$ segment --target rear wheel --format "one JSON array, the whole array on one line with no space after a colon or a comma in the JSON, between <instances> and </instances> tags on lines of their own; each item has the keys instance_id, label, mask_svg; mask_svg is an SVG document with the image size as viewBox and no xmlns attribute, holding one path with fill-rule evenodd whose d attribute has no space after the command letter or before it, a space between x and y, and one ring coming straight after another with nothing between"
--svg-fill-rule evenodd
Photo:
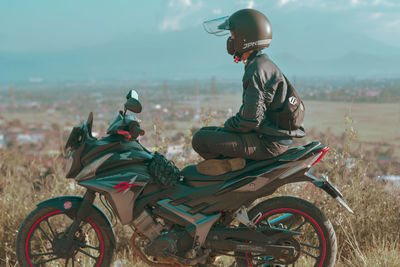
<instances>
[{"instance_id":1,"label":"rear wheel","mask_svg":"<svg viewBox=\"0 0 400 267\"><path fill-rule=\"evenodd\" d=\"M107 223L104 218L96 212L92 212L89 218L81 223L78 231L74 236L72 249L67 252L62 251L63 235L72 223L74 218L75 210L71 209L66 212L61 211L54 207L40 207L32 211L26 218L19 229L16 246L18 260L21 266L106 266L110 266L113 253L113 245L110 238L113 235L111 227L105 227Z\"/></svg>"},{"instance_id":2,"label":"rear wheel","mask_svg":"<svg viewBox=\"0 0 400 267\"><path fill-rule=\"evenodd\" d=\"M292 197L284 196L266 200L256 205L248 214L250 219L254 219L256 226L265 226L269 225L286 229L293 231L301 232L303 234L277 241L277 245L293 246L297 252L292 256L293 265L283 265L267 262L280 262L271 255L255 255L251 253L247 253L237 254L236 262L241 266L299 266L330 267L334 265L336 259L337 247L336 236L332 225L325 215L316 207L312 204L302 199Z\"/></svg>"}]
</instances>

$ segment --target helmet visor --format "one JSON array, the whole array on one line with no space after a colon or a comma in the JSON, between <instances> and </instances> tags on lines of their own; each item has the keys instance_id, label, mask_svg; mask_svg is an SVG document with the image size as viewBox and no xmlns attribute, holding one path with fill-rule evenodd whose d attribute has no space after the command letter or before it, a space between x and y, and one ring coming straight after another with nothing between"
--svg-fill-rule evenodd
<instances>
[{"instance_id":1,"label":"helmet visor","mask_svg":"<svg viewBox=\"0 0 400 267\"><path fill-rule=\"evenodd\" d=\"M226 17L215 18L217 19L208 20L203 22L203 26L206 32L219 36L223 36L228 34L230 33L229 30L230 30L229 25L229 16L224 16Z\"/></svg>"}]
</instances>

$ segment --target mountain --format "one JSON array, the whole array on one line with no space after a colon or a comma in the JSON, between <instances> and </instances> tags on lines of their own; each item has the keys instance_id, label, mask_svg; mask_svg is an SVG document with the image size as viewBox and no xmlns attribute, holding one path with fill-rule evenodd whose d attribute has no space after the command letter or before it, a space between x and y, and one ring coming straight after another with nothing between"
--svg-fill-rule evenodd
<instances>
[{"instance_id":1,"label":"mountain","mask_svg":"<svg viewBox=\"0 0 400 267\"><path fill-rule=\"evenodd\" d=\"M226 37L217 37L208 35L200 29L166 32L148 33L122 37L118 40L91 47L84 47L67 51L40 52L20 53L0 52L0 82L25 81L30 77L41 77L46 80L86 80L90 79L105 80L166 79L199 79L208 78L213 75L222 78L240 79L243 72L243 64L233 64L231 56L226 53ZM271 46L267 51L270 56L285 73L292 75L382 75L387 74L400 75L400 50L371 39L361 34L341 34L335 32L328 35L305 34L302 38L295 33L291 36L276 36ZM341 38L340 42L334 43L333 39Z\"/></svg>"},{"instance_id":2,"label":"mountain","mask_svg":"<svg viewBox=\"0 0 400 267\"><path fill-rule=\"evenodd\" d=\"M314 75L321 76L342 76L340 75L349 76L353 75L370 76L387 76L400 75L400 56L387 57L366 53L351 51L342 56L333 59L315 60L305 60L288 53L278 54L274 57L275 61L279 63L280 68L286 73L293 75L299 75L310 76Z\"/></svg>"}]
</instances>

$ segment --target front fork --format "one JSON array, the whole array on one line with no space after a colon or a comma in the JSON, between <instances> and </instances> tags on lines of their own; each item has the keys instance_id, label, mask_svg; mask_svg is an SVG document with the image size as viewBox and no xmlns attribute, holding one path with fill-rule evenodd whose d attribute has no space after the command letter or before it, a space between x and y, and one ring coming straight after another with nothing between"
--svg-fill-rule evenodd
<instances>
[{"instance_id":1,"label":"front fork","mask_svg":"<svg viewBox=\"0 0 400 267\"><path fill-rule=\"evenodd\" d=\"M92 206L96 196L95 191L87 190L80 205L77 209L75 218L74 218L73 222L67 229L61 238L60 250L64 253L62 254L68 254L70 250L71 251L73 244L73 240L77 231L79 230L79 227L82 221L84 221Z\"/></svg>"}]
</instances>

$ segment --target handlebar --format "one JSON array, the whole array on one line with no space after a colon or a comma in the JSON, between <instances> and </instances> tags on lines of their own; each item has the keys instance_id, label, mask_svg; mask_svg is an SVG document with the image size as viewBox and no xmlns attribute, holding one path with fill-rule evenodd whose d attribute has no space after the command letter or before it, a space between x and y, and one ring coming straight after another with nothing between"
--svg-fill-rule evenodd
<instances>
[{"instance_id":1,"label":"handlebar","mask_svg":"<svg viewBox=\"0 0 400 267\"><path fill-rule=\"evenodd\" d=\"M138 136L142 136L146 133L145 132L142 128L141 130L139 123L135 121L133 121L129 123L129 132L132 138L136 139Z\"/></svg>"}]
</instances>

